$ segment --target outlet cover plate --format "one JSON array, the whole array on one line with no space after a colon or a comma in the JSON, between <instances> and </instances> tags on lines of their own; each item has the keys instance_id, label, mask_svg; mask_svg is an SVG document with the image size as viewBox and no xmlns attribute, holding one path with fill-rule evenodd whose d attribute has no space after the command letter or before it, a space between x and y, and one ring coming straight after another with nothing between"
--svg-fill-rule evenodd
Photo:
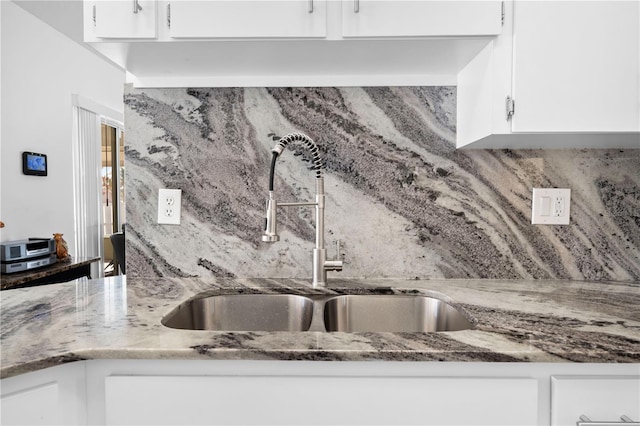
<instances>
[{"instance_id":1,"label":"outlet cover plate","mask_svg":"<svg viewBox=\"0 0 640 426\"><path fill-rule=\"evenodd\" d=\"M181 209L181 189L166 189L160 188L158 192L158 224L170 224L179 225L180 223Z\"/></svg>"},{"instance_id":2,"label":"outlet cover plate","mask_svg":"<svg viewBox=\"0 0 640 426\"><path fill-rule=\"evenodd\" d=\"M532 224L547 224L568 225L570 222L570 200L571 190L564 188L533 188L532 205Z\"/></svg>"}]
</instances>

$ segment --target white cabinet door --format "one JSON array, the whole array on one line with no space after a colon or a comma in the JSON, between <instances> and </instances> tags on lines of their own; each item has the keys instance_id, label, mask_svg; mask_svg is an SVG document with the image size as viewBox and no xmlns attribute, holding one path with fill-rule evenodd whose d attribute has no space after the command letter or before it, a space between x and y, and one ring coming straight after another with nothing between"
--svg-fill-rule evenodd
<instances>
[{"instance_id":1,"label":"white cabinet door","mask_svg":"<svg viewBox=\"0 0 640 426\"><path fill-rule=\"evenodd\" d=\"M78 362L50 368L1 380L0 415L0 424L5 425L77 425L86 424L86 380L84 363Z\"/></svg>"},{"instance_id":2,"label":"white cabinet door","mask_svg":"<svg viewBox=\"0 0 640 426\"><path fill-rule=\"evenodd\" d=\"M501 1L482 0L460 1L404 0L342 0L342 25L344 37L399 37L434 36L498 35L501 31Z\"/></svg>"},{"instance_id":3,"label":"white cabinet door","mask_svg":"<svg viewBox=\"0 0 640 426\"><path fill-rule=\"evenodd\" d=\"M552 376L552 387L551 426L574 426L583 414L592 421L607 422L622 422L621 416L625 415L635 422L640 421L640 376Z\"/></svg>"},{"instance_id":4,"label":"white cabinet door","mask_svg":"<svg viewBox=\"0 0 640 426\"><path fill-rule=\"evenodd\" d=\"M416 377L257 376L111 376L105 378L106 425L177 424L370 424L475 425L537 425L538 407L537 379L524 378L451 378Z\"/></svg>"},{"instance_id":5,"label":"white cabinet door","mask_svg":"<svg viewBox=\"0 0 640 426\"><path fill-rule=\"evenodd\" d=\"M153 39L157 37L157 0L85 0L84 7L89 10L85 10L85 21L89 15L90 24L85 26L85 40L95 37L101 39Z\"/></svg>"},{"instance_id":6,"label":"white cabinet door","mask_svg":"<svg viewBox=\"0 0 640 426\"><path fill-rule=\"evenodd\" d=\"M177 0L170 3L170 24L169 33L172 38L236 38L283 37L320 38L326 36L326 0L221 0L217 1L195 0Z\"/></svg>"},{"instance_id":7,"label":"white cabinet door","mask_svg":"<svg viewBox=\"0 0 640 426\"><path fill-rule=\"evenodd\" d=\"M516 110L512 122L512 131L517 132L640 132L639 80L640 76L640 14L638 1L517 1L514 6L513 96Z\"/></svg>"},{"instance_id":8,"label":"white cabinet door","mask_svg":"<svg viewBox=\"0 0 640 426\"><path fill-rule=\"evenodd\" d=\"M567 1L522 1L505 1L506 8L504 32L482 51L458 74L457 147L496 148L640 148L640 2L589 0ZM515 99L514 115L507 119L506 97Z\"/></svg>"},{"instance_id":9,"label":"white cabinet door","mask_svg":"<svg viewBox=\"0 0 640 426\"><path fill-rule=\"evenodd\" d=\"M58 406L58 395L59 391L57 382L45 384L22 390L2 396L0 400L1 414L1 424L6 425L56 425L61 424L60 417L60 412Z\"/></svg>"}]
</instances>

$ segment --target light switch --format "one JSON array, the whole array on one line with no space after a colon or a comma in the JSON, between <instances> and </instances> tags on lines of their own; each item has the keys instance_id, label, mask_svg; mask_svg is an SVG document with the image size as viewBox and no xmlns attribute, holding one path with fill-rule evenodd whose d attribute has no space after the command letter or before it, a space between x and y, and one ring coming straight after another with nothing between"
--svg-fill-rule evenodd
<instances>
[{"instance_id":1,"label":"light switch","mask_svg":"<svg viewBox=\"0 0 640 426\"><path fill-rule=\"evenodd\" d=\"M550 216L551 212L551 197L546 196L542 196L541 198L540 196L540 201L538 214L541 216Z\"/></svg>"},{"instance_id":2,"label":"light switch","mask_svg":"<svg viewBox=\"0 0 640 426\"><path fill-rule=\"evenodd\" d=\"M532 224L553 224L566 225L570 223L570 198L571 190L563 188L533 188L532 207Z\"/></svg>"}]
</instances>

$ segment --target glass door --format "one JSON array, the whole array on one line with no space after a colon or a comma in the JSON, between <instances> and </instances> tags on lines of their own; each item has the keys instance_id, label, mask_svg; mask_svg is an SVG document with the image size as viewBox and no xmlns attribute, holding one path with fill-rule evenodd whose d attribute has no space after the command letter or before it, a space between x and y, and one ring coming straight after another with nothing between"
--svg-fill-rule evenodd
<instances>
[{"instance_id":1,"label":"glass door","mask_svg":"<svg viewBox=\"0 0 640 426\"><path fill-rule=\"evenodd\" d=\"M124 172L124 132L121 127L103 121L101 128L101 166L103 222L104 240L104 246L105 276L118 275L119 273L116 251L111 241L111 235L122 232L125 221Z\"/></svg>"}]
</instances>

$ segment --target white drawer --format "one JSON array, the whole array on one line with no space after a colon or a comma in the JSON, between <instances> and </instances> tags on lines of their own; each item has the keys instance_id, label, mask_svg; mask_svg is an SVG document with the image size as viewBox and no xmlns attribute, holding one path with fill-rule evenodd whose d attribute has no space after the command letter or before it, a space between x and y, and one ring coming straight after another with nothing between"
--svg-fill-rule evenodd
<instances>
[{"instance_id":1,"label":"white drawer","mask_svg":"<svg viewBox=\"0 0 640 426\"><path fill-rule=\"evenodd\" d=\"M575 426L581 415L586 416L592 421L622 422L621 416L625 415L634 421L640 421L640 376L551 376L551 394L552 398L551 415L551 426L567 425Z\"/></svg>"}]
</instances>

